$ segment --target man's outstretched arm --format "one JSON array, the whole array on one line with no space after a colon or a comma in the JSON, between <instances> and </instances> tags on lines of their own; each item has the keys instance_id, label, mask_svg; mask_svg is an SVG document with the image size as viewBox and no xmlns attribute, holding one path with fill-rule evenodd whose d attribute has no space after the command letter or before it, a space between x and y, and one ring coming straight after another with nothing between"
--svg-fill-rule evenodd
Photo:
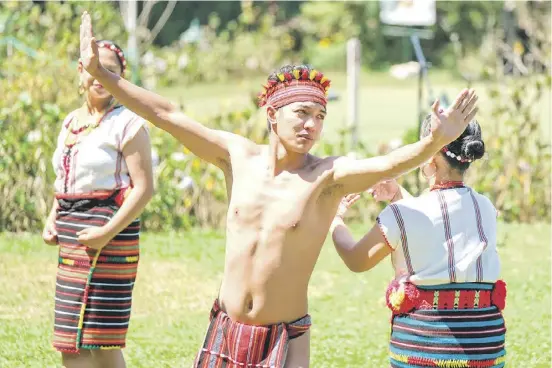
<instances>
[{"instance_id":1,"label":"man's outstretched arm","mask_svg":"<svg viewBox=\"0 0 552 368\"><path fill-rule=\"evenodd\" d=\"M168 99L135 85L121 77L106 70L99 61L98 47L94 37L89 13L85 12L82 17L80 36L81 62L86 70L108 91L122 104L135 113L161 129L165 130L186 146L190 151L199 157L218 166L229 163L229 145L232 140L246 140L245 138L237 136L231 133L209 128L201 124L178 110Z\"/></svg>"},{"instance_id":2,"label":"man's outstretched arm","mask_svg":"<svg viewBox=\"0 0 552 368\"><path fill-rule=\"evenodd\" d=\"M361 192L370 188L375 184L383 180L393 179L418 167L437 153L440 149L460 136L477 112L476 103L478 98L473 91L464 90L457 97L454 104L446 111L440 114L438 101L434 102L432 116L432 133L418 142L402 147L384 156L355 160L344 157L337 159L334 164L334 176L333 184L338 187L341 195Z\"/></svg>"},{"instance_id":3,"label":"man's outstretched arm","mask_svg":"<svg viewBox=\"0 0 552 368\"><path fill-rule=\"evenodd\" d=\"M178 140L194 154L203 159L214 164L220 164L220 160L229 162L229 141L234 135L230 133L209 128L196 121L177 109L173 104L163 97L133 84L117 75L112 73L101 67L93 75L120 103L161 129L165 130Z\"/></svg>"}]
</instances>

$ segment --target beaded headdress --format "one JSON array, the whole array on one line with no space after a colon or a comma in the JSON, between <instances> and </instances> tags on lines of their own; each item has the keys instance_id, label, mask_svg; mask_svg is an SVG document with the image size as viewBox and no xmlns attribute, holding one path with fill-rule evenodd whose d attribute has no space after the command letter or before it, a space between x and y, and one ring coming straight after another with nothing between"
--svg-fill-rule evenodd
<instances>
[{"instance_id":1,"label":"beaded headdress","mask_svg":"<svg viewBox=\"0 0 552 368\"><path fill-rule=\"evenodd\" d=\"M330 80L317 70L310 70L306 68L299 68L289 72L281 73L277 74L278 80L270 80L263 87L263 91L259 96L259 106L272 105L275 109L295 102L315 102L325 107L327 103L327 95L330 85Z\"/></svg>"}]
</instances>

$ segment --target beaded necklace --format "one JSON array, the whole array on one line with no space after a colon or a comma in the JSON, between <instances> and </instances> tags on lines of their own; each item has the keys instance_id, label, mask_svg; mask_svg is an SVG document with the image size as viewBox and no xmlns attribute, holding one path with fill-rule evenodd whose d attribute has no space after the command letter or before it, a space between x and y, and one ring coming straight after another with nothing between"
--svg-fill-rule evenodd
<instances>
[{"instance_id":1,"label":"beaded necklace","mask_svg":"<svg viewBox=\"0 0 552 368\"><path fill-rule=\"evenodd\" d=\"M449 189L454 188L461 188L465 187L465 186L463 181L445 181L431 186L430 191L437 190Z\"/></svg>"},{"instance_id":2,"label":"beaded necklace","mask_svg":"<svg viewBox=\"0 0 552 368\"><path fill-rule=\"evenodd\" d=\"M64 143L67 148L73 147L78 141L80 137L88 135L93 130L98 127L105 117L112 111L119 106L116 103L114 99L109 105L104 114L100 118L93 122L84 124L82 122L88 120L85 111L86 111L84 105L78 112L71 120L67 128L68 132Z\"/></svg>"}]
</instances>

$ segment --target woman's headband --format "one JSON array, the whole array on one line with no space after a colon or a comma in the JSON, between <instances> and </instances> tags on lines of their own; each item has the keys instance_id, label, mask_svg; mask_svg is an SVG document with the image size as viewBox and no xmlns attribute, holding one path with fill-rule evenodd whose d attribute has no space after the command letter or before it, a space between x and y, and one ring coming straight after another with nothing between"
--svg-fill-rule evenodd
<instances>
[{"instance_id":1,"label":"woman's headband","mask_svg":"<svg viewBox=\"0 0 552 368\"><path fill-rule=\"evenodd\" d=\"M106 48L114 52L115 52L116 55L121 65L122 69L121 75L124 76L125 70L126 70L127 62L123 52L118 46L111 42L107 41L99 41L101 42L97 42L98 47L101 48ZM79 59L79 63L82 63L81 59Z\"/></svg>"}]
</instances>

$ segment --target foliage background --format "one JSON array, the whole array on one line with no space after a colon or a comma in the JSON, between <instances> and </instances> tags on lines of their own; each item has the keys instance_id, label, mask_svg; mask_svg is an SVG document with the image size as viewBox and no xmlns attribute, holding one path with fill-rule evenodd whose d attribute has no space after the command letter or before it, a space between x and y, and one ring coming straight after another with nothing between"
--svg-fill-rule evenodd
<instances>
[{"instance_id":1,"label":"foliage background","mask_svg":"<svg viewBox=\"0 0 552 368\"><path fill-rule=\"evenodd\" d=\"M481 115L487 122L485 129L489 158L471 173L475 189L490 196L505 220L527 222L550 219L550 138L542 134L543 105L550 97L550 3L516 3L516 23L525 35L514 44L508 43L502 26L504 2L438 2L438 25L434 28L435 38L424 43L428 58L449 73L472 76L485 87L487 98ZM337 2L257 3L231 2L178 3L173 18L183 8L193 5L204 9L195 13L200 19L202 39L195 43L173 37L182 33L182 26L170 21L154 45L140 58L140 76L147 88L217 87L217 83L247 84L249 80L262 81L265 74L284 62L309 62L343 75L345 42L350 36L359 36L363 46L363 66L366 71L385 70L392 63L411 60L400 40L384 36L378 21L378 2ZM103 38L126 40L125 29L115 3L48 2L38 5L28 2L1 2L0 7L0 90L0 192L0 231L39 231L51 204L53 176L50 161L61 122L68 112L80 106L75 69L78 52L77 32L82 11L91 10L95 26ZM213 167L203 164L164 132L152 128L157 192L143 216L145 228L152 230L168 230L201 226L218 227L225 222L226 196L222 174ZM207 118L193 106L181 104L185 111L214 127L242 134L260 143L267 141L263 113L256 108L253 94L239 107L228 107ZM316 153L326 155L343 154L352 150L347 128L339 128L317 146ZM517 76L504 69L504 58L518 58L527 68L527 73ZM358 219L370 219L380 207L368 201L350 215ZM356 155L367 156L386 151L384 141L381 147L355 147ZM413 192L421 191L415 171L400 180ZM416 140L414 128L404 135L403 144ZM18 41L15 51L9 49L7 39Z\"/></svg>"}]
</instances>

